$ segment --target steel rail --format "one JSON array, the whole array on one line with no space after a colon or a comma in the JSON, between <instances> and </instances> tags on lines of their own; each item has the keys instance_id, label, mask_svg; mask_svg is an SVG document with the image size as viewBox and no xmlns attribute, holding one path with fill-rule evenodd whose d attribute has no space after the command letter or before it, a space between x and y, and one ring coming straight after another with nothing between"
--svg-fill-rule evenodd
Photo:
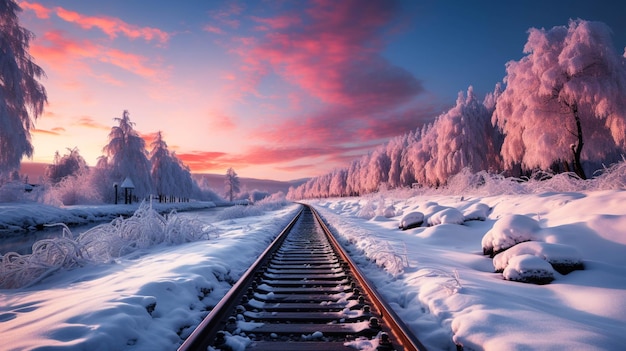
<instances>
[{"instance_id":1,"label":"steel rail","mask_svg":"<svg viewBox=\"0 0 626 351\"><path fill-rule=\"evenodd\" d=\"M420 350L425 351L426 347L420 342L401 319L385 301L375 288L373 284L364 275L356 264L339 243L319 214L312 206L308 206L311 210L326 234L337 250L337 251L348 264L353 272L356 272L355 277L367 294L374 297L372 301L379 311L384 321L389 325L397 343L401 344L405 350Z\"/></svg>"},{"instance_id":2,"label":"steel rail","mask_svg":"<svg viewBox=\"0 0 626 351\"><path fill-rule=\"evenodd\" d=\"M252 283L255 277L255 273L270 259L272 253L278 249L287 235L300 217L305 207L302 207L298 213L260 256L221 300L202 321L178 349L178 351L185 351L206 350L219 330L218 326L223 326L228 315L246 292L247 287Z\"/></svg>"},{"instance_id":3,"label":"steel rail","mask_svg":"<svg viewBox=\"0 0 626 351\"><path fill-rule=\"evenodd\" d=\"M379 349L392 350L391 341L397 350L427 350L388 305L338 242L317 211L309 205L303 205L296 216L205 318L180 347L178 351L205 350L216 344L216 338L222 338L230 323L241 313L254 320L259 318L268 322L267 327L257 327L254 331L257 335L267 333L299 334L304 330L315 331L331 337L343 335L333 342L259 341L252 344L251 349L270 350L339 350L350 349L339 341L346 337L359 335L364 331L352 326L351 318L341 312L347 305L332 301L332 293L344 291L346 285L359 288L348 294L352 307L359 299L359 306L364 306L354 321L361 321L363 317L371 316L369 331L381 330L377 319L382 320L382 333L386 340ZM296 239L291 236L284 242L300 217L306 223L315 223L321 238L325 236L324 244L307 244L308 240L301 244L302 231L294 232ZM279 303L265 303L255 299L274 295ZM253 310L233 312L243 307L242 302ZM311 214L301 216L306 209L310 210ZM329 253L331 249L335 258L331 259ZM335 324L338 319L346 321ZM274 319L280 324L271 324ZM343 272L336 267L344 267ZM318 290L321 295L314 295Z\"/></svg>"}]
</instances>

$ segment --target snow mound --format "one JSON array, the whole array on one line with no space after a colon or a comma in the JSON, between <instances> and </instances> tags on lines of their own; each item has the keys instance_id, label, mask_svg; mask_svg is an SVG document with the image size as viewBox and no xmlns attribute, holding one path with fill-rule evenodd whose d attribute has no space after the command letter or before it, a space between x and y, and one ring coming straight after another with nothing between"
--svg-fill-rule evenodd
<instances>
[{"instance_id":1,"label":"snow mound","mask_svg":"<svg viewBox=\"0 0 626 351\"><path fill-rule=\"evenodd\" d=\"M411 229L412 228L419 227L424 221L424 214L420 212L411 212L404 215L399 224L399 228L403 230Z\"/></svg>"},{"instance_id":2,"label":"snow mound","mask_svg":"<svg viewBox=\"0 0 626 351\"><path fill-rule=\"evenodd\" d=\"M431 226L442 224L462 224L465 220L464 216L458 209L454 208L447 207L430 215L427 220L428 225Z\"/></svg>"},{"instance_id":3,"label":"snow mound","mask_svg":"<svg viewBox=\"0 0 626 351\"><path fill-rule=\"evenodd\" d=\"M396 210L394 206L392 205L390 205L383 210L383 216L386 218L391 218L396 216Z\"/></svg>"},{"instance_id":4,"label":"snow mound","mask_svg":"<svg viewBox=\"0 0 626 351\"><path fill-rule=\"evenodd\" d=\"M491 257L519 243L536 239L537 233L540 229L539 223L535 220L525 215L513 214L500 218L488 232L483 236L482 241L483 254Z\"/></svg>"},{"instance_id":5,"label":"snow mound","mask_svg":"<svg viewBox=\"0 0 626 351\"><path fill-rule=\"evenodd\" d=\"M538 284L546 284L554 280L554 269L548 262L536 256L528 254L513 257L509 260L509 264L503 272L503 275L506 280Z\"/></svg>"},{"instance_id":6,"label":"snow mound","mask_svg":"<svg viewBox=\"0 0 626 351\"><path fill-rule=\"evenodd\" d=\"M491 210L489 206L483 203L476 203L471 205L463 211L463 215L466 221L476 220L483 221L487 218Z\"/></svg>"},{"instance_id":7,"label":"snow mound","mask_svg":"<svg viewBox=\"0 0 626 351\"><path fill-rule=\"evenodd\" d=\"M532 255L542 259L549 263L556 271L562 274L566 274L574 270L580 269L584 268L582 256L575 248L567 245L532 241L518 244L507 250L496 255L493 260L494 267L497 272L503 272L507 267L513 258L522 255Z\"/></svg>"}]
</instances>

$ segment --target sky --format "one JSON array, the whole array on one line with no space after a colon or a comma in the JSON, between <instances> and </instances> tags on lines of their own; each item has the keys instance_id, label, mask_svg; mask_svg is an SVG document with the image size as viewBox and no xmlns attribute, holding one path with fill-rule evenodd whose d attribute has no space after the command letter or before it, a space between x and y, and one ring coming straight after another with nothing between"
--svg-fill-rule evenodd
<instances>
[{"instance_id":1,"label":"sky","mask_svg":"<svg viewBox=\"0 0 626 351\"><path fill-rule=\"evenodd\" d=\"M286 180L317 176L346 164L392 137L406 133L429 122L455 104L458 93L472 86L480 98L505 78L505 63L522 58L529 28L548 28L567 25L570 18L605 22L613 31L616 50L622 55L626 46L626 26L622 1L522 1L518 2L484 1L362 1L358 0L280 1L125 1L19 0L21 25L34 33L29 52L47 74L41 81L48 93L48 105L31 132L34 154L28 161L51 163L57 150L61 155L76 147L89 165L94 165L108 141L108 134L125 109L146 141L148 151L153 136L160 130L169 147L193 172L223 174L232 166L240 177Z\"/></svg>"}]
</instances>

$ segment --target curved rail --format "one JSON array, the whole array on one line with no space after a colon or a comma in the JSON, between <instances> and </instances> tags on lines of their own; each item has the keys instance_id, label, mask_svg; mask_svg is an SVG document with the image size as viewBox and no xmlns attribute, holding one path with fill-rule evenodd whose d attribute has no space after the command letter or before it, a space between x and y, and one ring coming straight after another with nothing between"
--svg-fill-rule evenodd
<instances>
[{"instance_id":1,"label":"curved rail","mask_svg":"<svg viewBox=\"0 0 626 351\"><path fill-rule=\"evenodd\" d=\"M296 216L201 323L180 347L179 351L212 349L219 350L242 349L241 344L233 348L232 341L239 335L246 335L250 350L292 351L297 350L354 350L359 348L359 342L372 342L378 350L425 350L424 346L410 333L404 324L380 296L336 240L317 212L308 205L304 205Z\"/></svg>"}]
</instances>

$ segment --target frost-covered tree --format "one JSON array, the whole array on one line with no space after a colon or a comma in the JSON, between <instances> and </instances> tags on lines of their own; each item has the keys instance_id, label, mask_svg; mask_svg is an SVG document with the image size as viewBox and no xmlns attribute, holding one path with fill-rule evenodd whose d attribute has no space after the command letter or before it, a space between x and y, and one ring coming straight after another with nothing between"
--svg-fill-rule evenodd
<instances>
[{"instance_id":1,"label":"frost-covered tree","mask_svg":"<svg viewBox=\"0 0 626 351\"><path fill-rule=\"evenodd\" d=\"M109 142L103 149L107 157L102 163L108 170L111 178L120 185L127 176L131 179L135 186L133 194L139 197L144 197L150 194L151 190L150 164L145 146L145 142L133 128L134 123L130 121L129 112L125 110L121 118L113 119L118 122L118 126L113 126L109 134Z\"/></svg>"},{"instance_id":2,"label":"frost-covered tree","mask_svg":"<svg viewBox=\"0 0 626 351\"><path fill-rule=\"evenodd\" d=\"M179 200L189 198L197 187L191 176L189 168L180 161L175 153L170 153L164 140L160 130L151 144L152 148L150 155L152 186L159 196L159 202L166 201L174 201L177 197Z\"/></svg>"},{"instance_id":3,"label":"frost-covered tree","mask_svg":"<svg viewBox=\"0 0 626 351\"><path fill-rule=\"evenodd\" d=\"M332 174L329 186L329 196L341 196L346 195L347 179L347 169L335 169Z\"/></svg>"},{"instance_id":4,"label":"frost-covered tree","mask_svg":"<svg viewBox=\"0 0 626 351\"><path fill-rule=\"evenodd\" d=\"M158 131L154 139L151 144L152 148L149 156L151 167L151 175L153 188L159 197L159 202L167 201L167 195L174 195L178 193L177 174L178 162L172 158L165 141L163 140L161 131Z\"/></svg>"},{"instance_id":5,"label":"frost-covered tree","mask_svg":"<svg viewBox=\"0 0 626 351\"><path fill-rule=\"evenodd\" d=\"M198 192L199 188L197 184L193 179L191 173L190 168L181 161L177 156L175 152L171 152L171 157L173 161L172 165L173 169L174 179L176 179L177 188L175 193L173 195L178 197L182 199L186 199L190 198L193 194Z\"/></svg>"},{"instance_id":6,"label":"frost-covered tree","mask_svg":"<svg viewBox=\"0 0 626 351\"><path fill-rule=\"evenodd\" d=\"M240 182L237 174L232 167L227 170L224 182L226 195L229 199L232 203L234 197L240 190Z\"/></svg>"},{"instance_id":7,"label":"frost-covered tree","mask_svg":"<svg viewBox=\"0 0 626 351\"><path fill-rule=\"evenodd\" d=\"M427 178L430 184L443 184L447 182L448 178L466 168L473 172L484 170L496 170L499 165L497 159L500 151L496 130L491 123L491 117L493 110L488 109L485 105L477 99L470 85L466 97L461 91L458 96L456 106L439 117L434 125L436 137L436 153L433 153L431 166L427 171Z\"/></svg>"},{"instance_id":8,"label":"frost-covered tree","mask_svg":"<svg viewBox=\"0 0 626 351\"><path fill-rule=\"evenodd\" d=\"M56 184L60 182L65 177L77 175L87 170L88 168L87 164L83 157L81 156L77 147L71 149L67 148L68 153L62 156L61 156L57 150L52 164L46 167L45 175L49 179L51 183Z\"/></svg>"},{"instance_id":9,"label":"frost-covered tree","mask_svg":"<svg viewBox=\"0 0 626 351\"><path fill-rule=\"evenodd\" d=\"M612 45L610 29L603 23L572 19L567 27L561 26L550 29L531 29L524 51L527 55L520 60L507 63L505 81L506 87L497 102L493 120L505 134L502 150L503 161L509 169L519 163L525 169L541 168L548 169L556 162L565 162L567 169L571 163L573 169L581 178L585 178L581 160L600 161L617 150L626 148L626 58L618 54Z\"/></svg>"},{"instance_id":10,"label":"frost-covered tree","mask_svg":"<svg viewBox=\"0 0 626 351\"><path fill-rule=\"evenodd\" d=\"M18 168L23 156L32 156L33 149L30 139L30 130L35 119L42 114L47 98L45 89L37 80L45 75L42 69L35 64L28 51L30 41L33 37L33 33L20 26L17 14L22 9L12 0L0 0L0 160L0 176L5 175Z\"/></svg>"},{"instance_id":11,"label":"frost-covered tree","mask_svg":"<svg viewBox=\"0 0 626 351\"><path fill-rule=\"evenodd\" d=\"M373 151L367 158L367 165L366 171L362 173L362 177L361 181L363 189L368 193L377 191L379 187L382 183L387 183L391 165L391 161L386 152L386 146L382 146L373 150Z\"/></svg>"}]
</instances>

